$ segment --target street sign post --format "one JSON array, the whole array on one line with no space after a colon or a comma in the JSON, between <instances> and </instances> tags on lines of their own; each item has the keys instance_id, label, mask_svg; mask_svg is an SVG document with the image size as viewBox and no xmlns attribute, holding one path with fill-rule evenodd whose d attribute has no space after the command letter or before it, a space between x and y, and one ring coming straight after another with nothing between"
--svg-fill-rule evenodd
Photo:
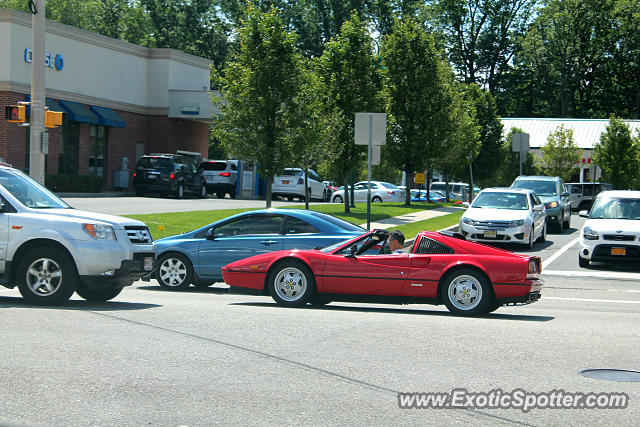
<instances>
[{"instance_id":1,"label":"street sign post","mask_svg":"<svg viewBox=\"0 0 640 427\"><path fill-rule=\"evenodd\" d=\"M372 164L380 164L380 146L386 144L386 113L355 113L354 133L355 145L368 145L368 181L367 204L367 229L370 229L371 189L371 172ZM374 154L374 146L376 150Z\"/></svg>"},{"instance_id":2,"label":"street sign post","mask_svg":"<svg viewBox=\"0 0 640 427\"><path fill-rule=\"evenodd\" d=\"M520 175L522 175L522 171L523 165L526 161L527 153L529 149L529 133L514 133L512 136L512 152L520 152L519 166L520 164Z\"/></svg>"}]
</instances>

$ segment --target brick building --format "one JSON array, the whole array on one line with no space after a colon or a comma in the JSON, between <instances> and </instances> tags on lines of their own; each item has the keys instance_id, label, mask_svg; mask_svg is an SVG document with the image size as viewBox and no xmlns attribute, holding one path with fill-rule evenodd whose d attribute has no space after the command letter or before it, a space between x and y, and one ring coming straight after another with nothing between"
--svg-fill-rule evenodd
<instances>
[{"instance_id":1,"label":"brick building","mask_svg":"<svg viewBox=\"0 0 640 427\"><path fill-rule=\"evenodd\" d=\"M173 153L179 150L194 152L206 157L212 110L209 94L210 61L170 49L150 49L47 20L45 39L45 69L46 105L52 110L65 112L62 127L49 130L49 151L46 157L46 174L67 174L97 175L103 178L105 190L114 188L114 173L121 168L123 157L127 158L129 171L133 170L137 158L146 153L159 152ZM31 74L31 15L16 11L0 10L0 17L0 108L30 99ZM0 157L18 169L29 169L29 129L0 119Z\"/></svg>"}]
</instances>

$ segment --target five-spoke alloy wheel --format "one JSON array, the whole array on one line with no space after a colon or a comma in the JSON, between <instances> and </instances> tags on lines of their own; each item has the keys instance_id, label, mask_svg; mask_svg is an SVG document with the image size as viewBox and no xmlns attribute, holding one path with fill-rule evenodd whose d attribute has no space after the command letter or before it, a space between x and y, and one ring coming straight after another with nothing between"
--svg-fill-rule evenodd
<instances>
[{"instance_id":1,"label":"five-spoke alloy wheel","mask_svg":"<svg viewBox=\"0 0 640 427\"><path fill-rule=\"evenodd\" d=\"M448 309L454 314L467 315L475 315L487 313L492 296L490 288L486 278L478 272L472 269L466 268L460 268L446 275L441 285L441 298Z\"/></svg>"},{"instance_id":2,"label":"five-spoke alloy wheel","mask_svg":"<svg viewBox=\"0 0 640 427\"><path fill-rule=\"evenodd\" d=\"M78 278L73 262L69 256L59 249L52 247L41 247L30 251L21 257L18 265L16 278L18 283L18 288L24 299L33 304L42 305L56 305L68 300L75 290Z\"/></svg>"},{"instance_id":3,"label":"five-spoke alloy wheel","mask_svg":"<svg viewBox=\"0 0 640 427\"><path fill-rule=\"evenodd\" d=\"M309 268L305 265L299 262L287 260L276 266L272 271L268 281L269 291L274 300L280 304L288 306L301 306L310 301L315 291L315 281Z\"/></svg>"}]
</instances>

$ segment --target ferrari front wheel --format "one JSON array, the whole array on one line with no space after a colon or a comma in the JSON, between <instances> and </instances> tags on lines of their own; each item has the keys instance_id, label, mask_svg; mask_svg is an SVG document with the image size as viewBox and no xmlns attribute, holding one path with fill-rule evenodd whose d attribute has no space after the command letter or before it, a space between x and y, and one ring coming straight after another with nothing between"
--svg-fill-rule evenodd
<instances>
[{"instance_id":1,"label":"ferrari front wheel","mask_svg":"<svg viewBox=\"0 0 640 427\"><path fill-rule=\"evenodd\" d=\"M488 311L492 296L488 281L485 277L475 270L466 268L456 270L448 274L443 281L441 289L441 298L448 310L454 314L472 316L482 314Z\"/></svg>"},{"instance_id":2,"label":"ferrari front wheel","mask_svg":"<svg viewBox=\"0 0 640 427\"><path fill-rule=\"evenodd\" d=\"M285 261L275 267L270 275L269 282L269 291L274 300L279 304L292 307L297 307L302 306L311 301L312 296L315 290L315 281L309 268L305 265L299 262L293 261Z\"/></svg>"}]
</instances>

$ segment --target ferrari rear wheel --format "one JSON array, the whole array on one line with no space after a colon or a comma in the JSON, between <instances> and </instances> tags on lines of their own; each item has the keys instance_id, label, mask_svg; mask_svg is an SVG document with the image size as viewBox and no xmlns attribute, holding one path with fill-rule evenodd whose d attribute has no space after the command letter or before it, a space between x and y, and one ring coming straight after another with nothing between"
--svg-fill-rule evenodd
<instances>
[{"instance_id":1,"label":"ferrari rear wheel","mask_svg":"<svg viewBox=\"0 0 640 427\"><path fill-rule=\"evenodd\" d=\"M275 267L275 269L271 272L269 280L269 291L274 300L279 304L292 307L302 306L311 301L312 296L315 291L315 281L309 268L301 263L294 261L285 261Z\"/></svg>"},{"instance_id":2,"label":"ferrari rear wheel","mask_svg":"<svg viewBox=\"0 0 640 427\"><path fill-rule=\"evenodd\" d=\"M442 282L441 293L441 298L449 311L455 314L472 316L482 314L487 312L492 298L491 291L487 279L476 271L468 268L462 268L449 273Z\"/></svg>"}]
</instances>

